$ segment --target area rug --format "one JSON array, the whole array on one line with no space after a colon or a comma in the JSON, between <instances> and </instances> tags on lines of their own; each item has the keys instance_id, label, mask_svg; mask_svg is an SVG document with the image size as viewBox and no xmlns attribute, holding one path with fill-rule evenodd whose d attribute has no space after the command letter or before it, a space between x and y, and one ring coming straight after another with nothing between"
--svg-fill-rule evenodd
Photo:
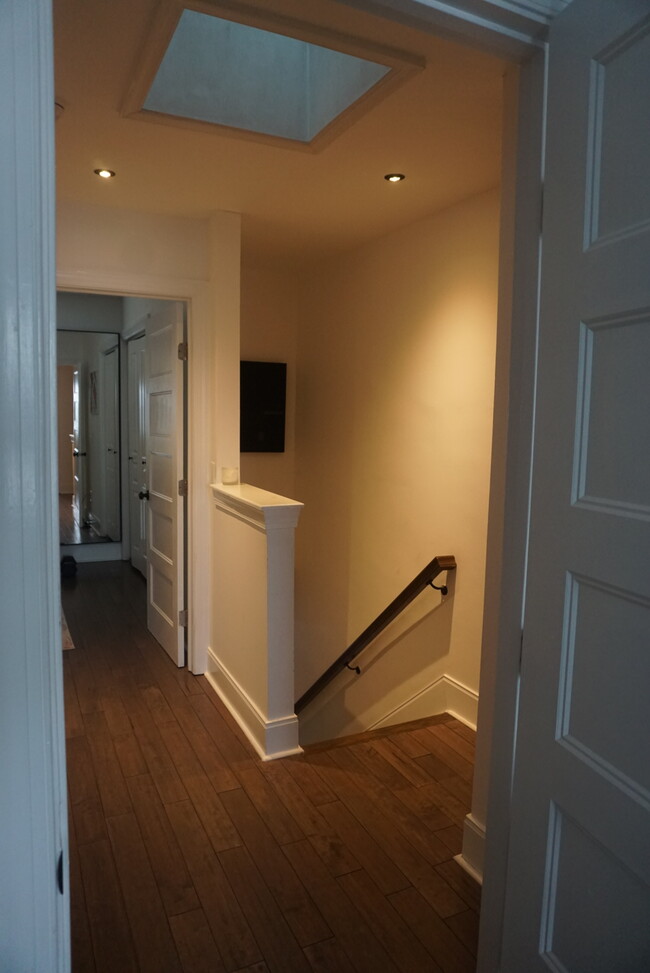
<instances>
[{"instance_id":1,"label":"area rug","mask_svg":"<svg viewBox=\"0 0 650 973\"><path fill-rule=\"evenodd\" d=\"M61 609L61 623L62 645L63 649L66 650L74 649L75 647L73 640L70 633L63 609Z\"/></svg>"}]
</instances>

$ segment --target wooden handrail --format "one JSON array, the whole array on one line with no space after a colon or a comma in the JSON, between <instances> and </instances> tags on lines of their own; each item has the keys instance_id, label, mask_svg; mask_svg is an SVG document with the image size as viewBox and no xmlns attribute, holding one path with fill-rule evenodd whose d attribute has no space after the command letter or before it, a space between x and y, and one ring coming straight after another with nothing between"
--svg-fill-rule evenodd
<instances>
[{"instance_id":1,"label":"wooden handrail","mask_svg":"<svg viewBox=\"0 0 650 973\"><path fill-rule=\"evenodd\" d=\"M307 706L335 676L350 664L407 606L419 594L442 572L456 569L456 562L454 556L436 556L348 647L341 655L313 684L296 702L294 711L299 712Z\"/></svg>"}]
</instances>

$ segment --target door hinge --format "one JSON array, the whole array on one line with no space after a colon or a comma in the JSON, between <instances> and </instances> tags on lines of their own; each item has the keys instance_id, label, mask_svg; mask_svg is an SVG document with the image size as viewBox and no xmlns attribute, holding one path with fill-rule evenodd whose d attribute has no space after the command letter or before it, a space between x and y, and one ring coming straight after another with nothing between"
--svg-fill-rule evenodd
<instances>
[{"instance_id":1,"label":"door hinge","mask_svg":"<svg viewBox=\"0 0 650 973\"><path fill-rule=\"evenodd\" d=\"M187 479L182 479L178 481L178 493L179 497L188 497L188 483Z\"/></svg>"},{"instance_id":2,"label":"door hinge","mask_svg":"<svg viewBox=\"0 0 650 973\"><path fill-rule=\"evenodd\" d=\"M184 609L179 611L178 618L178 622L181 627L187 627L188 623L188 610Z\"/></svg>"},{"instance_id":3,"label":"door hinge","mask_svg":"<svg viewBox=\"0 0 650 973\"><path fill-rule=\"evenodd\" d=\"M178 359L182 361L188 361L188 342L182 342L178 344Z\"/></svg>"}]
</instances>

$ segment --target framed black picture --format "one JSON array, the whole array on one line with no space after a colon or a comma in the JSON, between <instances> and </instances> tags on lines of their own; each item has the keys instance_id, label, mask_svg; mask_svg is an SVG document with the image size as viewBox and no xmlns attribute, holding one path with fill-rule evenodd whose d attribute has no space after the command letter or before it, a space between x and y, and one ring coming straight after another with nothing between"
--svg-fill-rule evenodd
<instances>
[{"instance_id":1,"label":"framed black picture","mask_svg":"<svg viewBox=\"0 0 650 973\"><path fill-rule=\"evenodd\" d=\"M240 361L240 452L284 452L285 444L286 378L287 363L250 361Z\"/></svg>"}]
</instances>

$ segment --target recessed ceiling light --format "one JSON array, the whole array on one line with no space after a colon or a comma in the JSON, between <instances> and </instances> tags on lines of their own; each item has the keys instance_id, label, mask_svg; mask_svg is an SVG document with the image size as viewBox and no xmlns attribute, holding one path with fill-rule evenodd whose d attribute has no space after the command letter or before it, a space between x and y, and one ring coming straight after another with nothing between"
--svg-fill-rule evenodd
<instances>
[{"instance_id":1,"label":"recessed ceiling light","mask_svg":"<svg viewBox=\"0 0 650 973\"><path fill-rule=\"evenodd\" d=\"M98 176L104 179L110 179L116 175L115 171L110 170L105 168L94 169L94 173Z\"/></svg>"},{"instance_id":2,"label":"recessed ceiling light","mask_svg":"<svg viewBox=\"0 0 650 973\"><path fill-rule=\"evenodd\" d=\"M384 176L384 179L392 183L395 183L403 181L406 178L404 174L400 173L389 173Z\"/></svg>"}]
</instances>

